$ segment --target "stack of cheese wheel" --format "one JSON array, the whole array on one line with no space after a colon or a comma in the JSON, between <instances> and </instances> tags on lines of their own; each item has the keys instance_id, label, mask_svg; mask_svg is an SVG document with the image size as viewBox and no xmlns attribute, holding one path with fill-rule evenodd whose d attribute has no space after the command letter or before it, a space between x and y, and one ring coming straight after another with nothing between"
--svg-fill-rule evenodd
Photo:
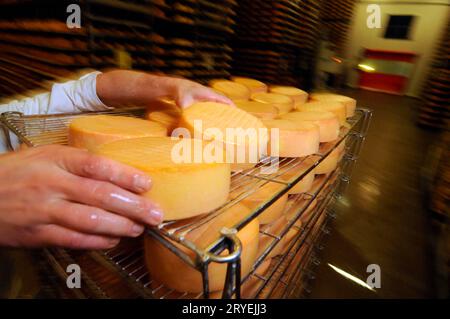
<instances>
[{"instance_id":1,"label":"stack of cheese wheel","mask_svg":"<svg viewBox=\"0 0 450 319\"><path fill-rule=\"evenodd\" d=\"M254 101L236 101L236 106L241 109L251 114L252 115L261 119L273 119L277 117L278 115L278 109L272 105L270 104L263 103Z\"/></svg>"},{"instance_id":2,"label":"stack of cheese wheel","mask_svg":"<svg viewBox=\"0 0 450 319\"><path fill-rule=\"evenodd\" d=\"M145 118L149 120L160 124L166 127L168 133L170 134L174 129L178 127L178 123L179 123L182 112L181 108L177 106L173 100L166 99L162 99L156 103L149 108L145 114Z\"/></svg>"},{"instance_id":3,"label":"stack of cheese wheel","mask_svg":"<svg viewBox=\"0 0 450 319\"><path fill-rule=\"evenodd\" d=\"M76 118L69 124L68 137L68 144L73 147L82 148L92 151L104 143L120 140L144 137L148 137L167 136L167 129L160 124L142 119L124 116L102 115L93 115Z\"/></svg>"},{"instance_id":4,"label":"stack of cheese wheel","mask_svg":"<svg viewBox=\"0 0 450 319\"><path fill-rule=\"evenodd\" d=\"M170 288L182 292L199 293L203 291L201 272L193 268L165 247L158 241L148 235L145 239L145 255L146 263L152 278ZM239 204L236 204L200 227L196 228L185 235L185 240L191 242L201 249L205 249L220 237L220 230L224 227L232 227L251 213L246 207ZM259 224L258 219L254 219L237 233L237 235L242 244L241 263L241 278L250 272L256 258L259 244ZM223 289L225 281L227 264L211 262L208 267L209 285L210 291L218 291ZM187 254L193 259L195 259L195 253L180 244L173 242L175 246ZM228 254L224 251L224 255Z\"/></svg>"},{"instance_id":5,"label":"stack of cheese wheel","mask_svg":"<svg viewBox=\"0 0 450 319\"><path fill-rule=\"evenodd\" d=\"M246 169L254 166L266 152L268 138L266 129L261 120L238 108L223 104L211 102L200 102L192 105L184 110L180 122L180 127L188 129L195 138L201 138L205 140L214 140L220 143L223 143L228 155L228 160L232 165L232 170Z\"/></svg>"},{"instance_id":6,"label":"stack of cheese wheel","mask_svg":"<svg viewBox=\"0 0 450 319\"><path fill-rule=\"evenodd\" d=\"M313 184L315 175L314 170L312 170L291 188L288 192L288 194L299 194L307 192L311 189ZM299 165L282 174L280 177L287 182L291 183L298 177L302 174L310 167L309 163L303 163Z\"/></svg>"},{"instance_id":7,"label":"stack of cheese wheel","mask_svg":"<svg viewBox=\"0 0 450 319\"><path fill-rule=\"evenodd\" d=\"M328 93L313 93L310 97L312 101L331 102L339 102L343 104L346 108L346 116L347 118L352 117L354 116L357 102L355 99L345 96L336 94Z\"/></svg>"},{"instance_id":8,"label":"stack of cheese wheel","mask_svg":"<svg viewBox=\"0 0 450 319\"><path fill-rule=\"evenodd\" d=\"M242 204L254 211L255 210L272 198L281 191L285 187L281 184L272 182L269 182L261 187L253 193L248 196L241 201ZM258 217L261 224L268 224L272 222L278 218L283 214L288 198L288 194L287 193L283 195L272 204L264 210L262 214Z\"/></svg>"},{"instance_id":9,"label":"stack of cheese wheel","mask_svg":"<svg viewBox=\"0 0 450 319\"><path fill-rule=\"evenodd\" d=\"M327 102L322 102L319 101L315 102L309 102L298 107L298 111L328 111L334 113L338 118L340 125L344 125L346 122L346 108L342 103L338 102L331 101Z\"/></svg>"},{"instance_id":10,"label":"stack of cheese wheel","mask_svg":"<svg viewBox=\"0 0 450 319\"><path fill-rule=\"evenodd\" d=\"M270 92L273 93L284 95L291 97L294 101L294 108L296 109L301 105L306 103L308 99L308 93L300 89L294 87L284 86L274 86L270 88Z\"/></svg>"},{"instance_id":11,"label":"stack of cheese wheel","mask_svg":"<svg viewBox=\"0 0 450 319\"><path fill-rule=\"evenodd\" d=\"M273 120L262 120L265 126L270 129L269 148L269 154L276 157L278 152L280 157L301 157L313 154L319 150L320 138L319 127L311 123L303 122L296 122L280 119ZM280 138L276 139L276 131L272 130L277 128L279 137Z\"/></svg>"},{"instance_id":12,"label":"stack of cheese wheel","mask_svg":"<svg viewBox=\"0 0 450 319\"><path fill-rule=\"evenodd\" d=\"M258 256L261 256L268 248L272 243L274 239L272 236L264 235L269 234L276 236L281 236L282 233L288 225L288 220L286 216L282 216L270 224L262 227L262 230L265 234L260 234L259 248L258 252ZM279 241L272 249L269 253L266 258L273 258L277 256L285 254L288 251L289 245L298 233L298 229L297 227L301 227L302 223L298 220L295 224L296 227L292 227L287 231Z\"/></svg>"},{"instance_id":13,"label":"stack of cheese wheel","mask_svg":"<svg viewBox=\"0 0 450 319\"><path fill-rule=\"evenodd\" d=\"M274 106L279 110L279 114L281 115L289 112L294 109L294 101L291 97L284 95L272 93L256 93L251 96L251 99L255 101L263 103L270 104Z\"/></svg>"},{"instance_id":14,"label":"stack of cheese wheel","mask_svg":"<svg viewBox=\"0 0 450 319\"><path fill-rule=\"evenodd\" d=\"M249 89L244 85L236 82L225 80L214 80L209 83L210 87L217 92L224 95L234 101L246 100L250 100L251 93Z\"/></svg>"},{"instance_id":15,"label":"stack of cheese wheel","mask_svg":"<svg viewBox=\"0 0 450 319\"><path fill-rule=\"evenodd\" d=\"M232 77L233 82L239 83L245 86L250 90L251 94L252 95L258 93L262 93L267 92L267 85L260 81L254 79L242 77Z\"/></svg>"},{"instance_id":16,"label":"stack of cheese wheel","mask_svg":"<svg viewBox=\"0 0 450 319\"><path fill-rule=\"evenodd\" d=\"M150 137L146 138L128 139L102 144L93 152L139 169L151 176L153 185L150 191L143 195L159 205L163 211L165 220L176 220L207 213L225 203L228 198L230 186L230 165L223 162L209 163L195 160L195 152L202 152L207 145L201 145L199 150L197 143L190 139L173 139L169 137ZM180 159L176 157L182 152Z\"/></svg>"},{"instance_id":17,"label":"stack of cheese wheel","mask_svg":"<svg viewBox=\"0 0 450 319\"><path fill-rule=\"evenodd\" d=\"M280 117L281 119L288 120L295 122L309 122L314 124L319 127L320 137L320 143L333 141L338 138L340 125L339 121L337 117L334 113L322 111L305 111L303 112L292 112L284 115Z\"/></svg>"}]
</instances>

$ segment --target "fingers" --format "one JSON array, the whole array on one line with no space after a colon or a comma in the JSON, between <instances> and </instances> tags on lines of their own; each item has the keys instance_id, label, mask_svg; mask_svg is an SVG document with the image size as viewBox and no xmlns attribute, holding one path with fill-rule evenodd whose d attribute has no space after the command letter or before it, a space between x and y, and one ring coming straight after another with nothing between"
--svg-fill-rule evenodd
<instances>
[{"instance_id":1,"label":"fingers","mask_svg":"<svg viewBox=\"0 0 450 319\"><path fill-rule=\"evenodd\" d=\"M151 186L151 180L146 174L134 168L106 158L94 155L84 151L71 148L67 148L65 151L60 153L59 165L64 169L69 172L76 175L93 179L112 183L122 188L138 193L142 193L148 191Z\"/></svg>"},{"instance_id":2,"label":"fingers","mask_svg":"<svg viewBox=\"0 0 450 319\"><path fill-rule=\"evenodd\" d=\"M193 92L193 95L194 99L214 102L226 104L233 106L235 106L235 105L232 100L224 96L217 93L210 89L206 87L202 89L195 92Z\"/></svg>"},{"instance_id":3,"label":"fingers","mask_svg":"<svg viewBox=\"0 0 450 319\"><path fill-rule=\"evenodd\" d=\"M117 245L120 241L120 239L112 237L87 234L68 229L64 227L55 225L41 225L34 233L34 245L39 246L56 246L74 249L108 249Z\"/></svg>"},{"instance_id":4,"label":"fingers","mask_svg":"<svg viewBox=\"0 0 450 319\"><path fill-rule=\"evenodd\" d=\"M159 207L153 203L147 198L130 192L110 183L94 180L73 175L69 175L64 180L63 188L68 200L87 205L96 207L122 216L133 220L139 223L151 225L157 225L162 222L163 214Z\"/></svg>"},{"instance_id":5,"label":"fingers","mask_svg":"<svg viewBox=\"0 0 450 319\"><path fill-rule=\"evenodd\" d=\"M52 223L77 231L90 234L100 235L104 235L112 237L137 237L144 231L144 227L125 217L108 212L104 210L89 206L64 201L60 201L55 203L51 209L50 218Z\"/></svg>"},{"instance_id":6,"label":"fingers","mask_svg":"<svg viewBox=\"0 0 450 319\"><path fill-rule=\"evenodd\" d=\"M235 106L234 102L228 98L222 95L214 93L215 92L211 91L211 94L209 99L212 101L220 103L227 104L231 106Z\"/></svg>"}]
</instances>

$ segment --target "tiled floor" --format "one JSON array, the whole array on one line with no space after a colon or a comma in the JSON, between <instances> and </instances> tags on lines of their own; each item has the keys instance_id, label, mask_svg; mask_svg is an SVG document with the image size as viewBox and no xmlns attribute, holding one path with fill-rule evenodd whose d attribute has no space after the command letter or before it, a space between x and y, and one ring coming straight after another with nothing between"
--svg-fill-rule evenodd
<instances>
[{"instance_id":1,"label":"tiled floor","mask_svg":"<svg viewBox=\"0 0 450 319\"><path fill-rule=\"evenodd\" d=\"M374 114L368 136L353 174L351 182L344 197L337 205L338 216L322 256L322 262L316 273L316 279L313 283L311 297L317 298L417 298L434 296L432 250L428 244L431 235L428 211L424 208L420 186L420 171L430 142L435 133L424 130L416 126L414 116L418 100L367 91L348 90L345 94L355 97L359 105L371 108ZM330 267L332 265L366 282L368 275L365 268L370 264L378 264L381 268L381 288L372 291L344 277Z\"/></svg>"}]
</instances>

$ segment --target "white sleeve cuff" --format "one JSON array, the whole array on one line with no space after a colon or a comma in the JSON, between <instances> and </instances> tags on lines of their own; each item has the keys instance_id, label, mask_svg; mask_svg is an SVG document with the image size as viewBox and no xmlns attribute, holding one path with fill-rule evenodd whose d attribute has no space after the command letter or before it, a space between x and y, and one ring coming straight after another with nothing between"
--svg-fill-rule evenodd
<instances>
[{"instance_id":1,"label":"white sleeve cuff","mask_svg":"<svg viewBox=\"0 0 450 319\"><path fill-rule=\"evenodd\" d=\"M96 91L96 81L97 75L101 73L97 71L85 75L78 80L71 81L60 84L58 83L53 85L49 103L48 113L80 112L91 111L98 111L110 109L112 108L104 104L99 98Z\"/></svg>"}]
</instances>

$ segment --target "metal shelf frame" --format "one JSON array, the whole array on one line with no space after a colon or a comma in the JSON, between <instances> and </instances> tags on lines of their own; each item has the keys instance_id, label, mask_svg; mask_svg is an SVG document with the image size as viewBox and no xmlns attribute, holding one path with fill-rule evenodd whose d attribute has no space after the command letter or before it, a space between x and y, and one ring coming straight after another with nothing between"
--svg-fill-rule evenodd
<instances>
[{"instance_id":1,"label":"metal shelf frame","mask_svg":"<svg viewBox=\"0 0 450 319\"><path fill-rule=\"evenodd\" d=\"M189 265L201 272L203 283L203 293L190 297L209 298L210 294L209 288L208 267L211 262L227 263L227 273L222 298L240 297L241 286L254 272L240 279L240 257L242 246L236 233L292 188L296 183L300 181L344 142L347 148L338 172L327 177L315 192L303 194L309 198L308 204L300 206L291 205L297 212L278 236L272 235L273 241L256 261L253 268L254 271L286 234L323 189L332 190L328 192L326 203L342 194L351 177L353 165L356 161L367 132L372 114L371 110L359 108L354 117L348 120L347 127L342 127L338 141L322 144L319 153L303 158L265 158L252 169L232 173L231 181L230 200L221 207L208 214L194 218L191 223L176 227L176 222L171 221L162 223L158 228L148 228L145 234L154 238ZM67 144L67 126L72 119L79 116L101 114L124 115L142 117L145 110L137 108L99 112L27 116L14 112L0 114L0 123L3 124L9 147L14 150L10 133L17 136L20 141L30 147L49 144ZM203 225L270 182L283 185L282 190L264 202L248 216L229 229L223 230L216 240L205 249L201 249L187 239L186 234ZM139 264L139 269L133 269L133 273L128 272L121 259L117 260L123 252L117 252L113 249L102 254L95 252L88 253L98 260L102 260L112 265L121 276L145 298L156 296L158 291L164 290L163 286L152 288L152 283L146 272L145 264L134 261ZM307 239L310 230L308 222L289 247L289 251L296 253ZM306 163L310 164L307 169L288 182L282 176ZM271 174L261 174L261 168L271 165L274 161L278 161L279 169ZM179 293L169 290L158 298L164 298L169 296L186 297L187 293ZM182 245L195 255L194 259L185 252L176 247L175 242ZM274 269L279 269L284 260L293 261L285 255ZM133 251L133 255L126 258L138 257L142 258L142 252ZM324 186L335 177L337 179L332 185ZM270 282L275 270L267 280L266 284ZM228 255L222 254L228 249ZM317 215L313 226L320 215ZM324 204L323 209L329 205Z\"/></svg>"}]
</instances>

